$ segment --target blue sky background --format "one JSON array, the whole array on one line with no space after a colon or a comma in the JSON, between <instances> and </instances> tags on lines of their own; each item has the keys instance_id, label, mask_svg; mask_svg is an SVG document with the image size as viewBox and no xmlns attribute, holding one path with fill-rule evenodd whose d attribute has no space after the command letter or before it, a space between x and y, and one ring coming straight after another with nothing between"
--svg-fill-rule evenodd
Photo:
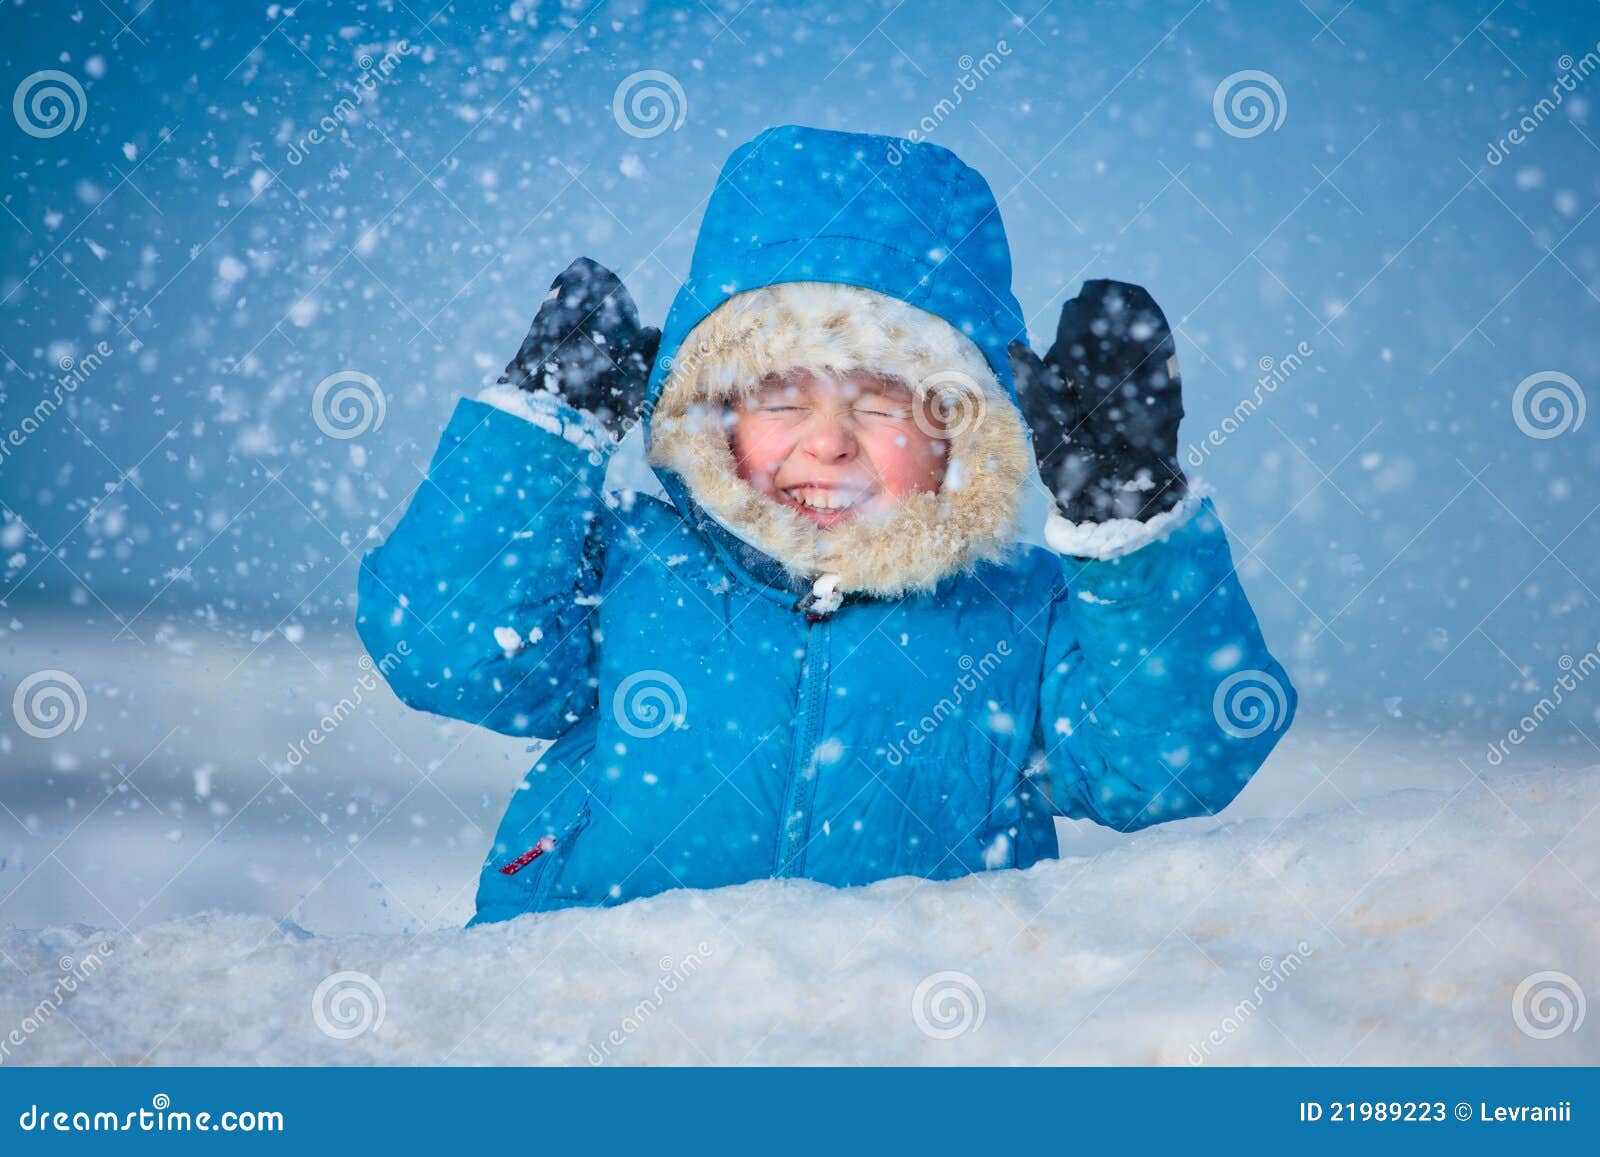
<instances>
[{"instance_id":1,"label":"blue sky background","mask_svg":"<svg viewBox=\"0 0 1600 1157\"><path fill-rule=\"evenodd\" d=\"M0 225L0 431L16 431L73 360L105 341L112 351L55 415L0 457L0 595L14 626L74 619L90 632L151 647L211 632L252 644L275 633L350 629L359 552L397 518L455 401L505 364L553 275L581 253L620 271L648 318L659 322L685 271L705 198L729 150L775 122L902 134L933 118L929 136L983 171L999 196L1035 345L1046 346L1061 304L1090 276L1145 283L1176 325L1186 396L1185 444L1202 441L1255 387L1262 359L1313 352L1195 472L1211 485L1269 639L1304 692L1303 718L1503 732L1574 659L1600 645L1599 415L1548 439L1524 434L1511 405L1518 383L1539 372L1568 374L1587 405L1600 389L1600 70L1600 5L1572 3L1040 3L794 5L719 3L246 5L92 2L9 4L0 12L6 92L43 70L65 71L82 89L82 124L49 137L26 132L17 113L0 119L7 164ZM350 440L327 437L312 418L316 384L347 369L372 376L387 402L383 423ZM681 90L681 127L648 138L628 133L613 114L613 94L641 69L669 73ZM1282 122L1254 136L1225 132L1212 101L1223 80L1246 69L1272 75ZM401 39L410 50L328 140L294 149ZM1562 721L1563 742L1600 738L1599 692L1584 687ZM1524 115L1538 123L1497 165L1486 154ZM999 62L968 90L959 83L990 52ZM1546 116L1532 109L1556 89L1563 102Z\"/></svg>"}]
</instances>

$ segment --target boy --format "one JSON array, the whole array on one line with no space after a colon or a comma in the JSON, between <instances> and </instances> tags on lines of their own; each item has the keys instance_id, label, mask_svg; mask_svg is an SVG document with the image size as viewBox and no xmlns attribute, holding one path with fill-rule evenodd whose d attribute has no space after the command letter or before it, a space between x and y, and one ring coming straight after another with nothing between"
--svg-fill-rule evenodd
<instances>
[{"instance_id":1,"label":"boy","mask_svg":"<svg viewBox=\"0 0 1600 1157\"><path fill-rule=\"evenodd\" d=\"M1093 281L1064 309L1056 344L1042 362L1027 349L999 212L983 178L938 146L789 126L766 131L731 156L706 211L690 273L661 334L641 326L622 284L594 263L578 261L558 279L502 382L458 406L408 514L362 566L358 626L371 653L409 652L388 678L403 702L512 735L555 739L513 797L481 876L475 924L558 907L608 905L664 891L794 875L844 886L905 874L937 879L1029 864L1058 854L1051 813L1090 818L1125 831L1223 808L1261 764L1294 713L1294 689L1264 644L1210 503L1189 490L1175 459L1181 390L1171 336L1157 306L1136 286ZM613 505L601 498L605 455L635 419L670 502L636 493ZM1034 453L1057 502L1042 550L1016 541ZM1239 724L1232 693L1249 682L1274 688L1269 708ZM905 157L897 167L877 163L891 144Z\"/></svg>"}]
</instances>

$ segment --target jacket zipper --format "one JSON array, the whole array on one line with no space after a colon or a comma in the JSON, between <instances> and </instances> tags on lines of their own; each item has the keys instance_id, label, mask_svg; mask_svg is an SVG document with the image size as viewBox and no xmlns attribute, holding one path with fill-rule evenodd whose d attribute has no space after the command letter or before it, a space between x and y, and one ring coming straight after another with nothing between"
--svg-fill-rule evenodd
<instances>
[{"instance_id":1,"label":"jacket zipper","mask_svg":"<svg viewBox=\"0 0 1600 1157\"><path fill-rule=\"evenodd\" d=\"M807 627L796 706L795 742L789 767L777 843L774 877L802 876L812 823L812 805L815 795L815 750L824 707L823 693L828 682L830 663L831 616L840 603L833 589L838 577L826 574L815 583L813 591L796 603L796 609L806 614Z\"/></svg>"}]
</instances>

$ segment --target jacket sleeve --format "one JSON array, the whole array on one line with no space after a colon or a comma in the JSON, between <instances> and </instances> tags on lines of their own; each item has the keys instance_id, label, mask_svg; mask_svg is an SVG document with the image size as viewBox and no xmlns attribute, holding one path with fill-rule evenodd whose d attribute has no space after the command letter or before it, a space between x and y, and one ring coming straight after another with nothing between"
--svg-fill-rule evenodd
<instances>
[{"instance_id":1,"label":"jacket sleeve","mask_svg":"<svg viewBox=\"0 0 1600 1157\"><path fill-rule=\"evenodd\" d=\"M1057 524L1072 533L1046 534L1061 553L1062 576L1052 604L1036 740L1045 752L1052 804L1057 813L1129 832L1161 822L1220 811L1239 793L1286 730L1296 710L1297 695L1284 670L1270 654L1234 569L1226 537L1209 499L1193 498L1149 524L1127 523L1106 529Z\"/></svg>"},{"instance_id":2,"label":"jacket sleeve","mask_svg":"<svg viewBox=\"0 0 1600 1157\"><path fill-rule=\"evenodd\" d=\"M363 558L358 583L357 631L398 698L416 709L468 721L509 735L555 739L596 708L594 619L603 559L601 492L610 439L592 418L553 399L503 387L458 403L410 506L385 542Z\"/></svg>"}]
</instances>

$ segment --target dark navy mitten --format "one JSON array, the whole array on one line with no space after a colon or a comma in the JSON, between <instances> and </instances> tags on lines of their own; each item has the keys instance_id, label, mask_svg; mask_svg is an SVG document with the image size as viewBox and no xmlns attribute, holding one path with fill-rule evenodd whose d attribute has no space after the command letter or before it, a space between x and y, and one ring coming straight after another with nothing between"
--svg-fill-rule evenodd
<instances>
[{"instance_id":1,"label":"dark navy mitten","mask_svg":"<svg viewBox=\"0 0 1600 1157\"><path fill-rule=\"evenodd\" d=\"M552 392L568 405L595 416L615 438L638 417L661 335L659 329L641 326L634 302L617 276L590 258L579 258L557 277L531 325L519 351L498 381L533 393Z\"/></svg>"},{"instance_id":2,"label":"dark navy mitten","mask_svg":"<svg viewBox=\"0 0 1600 1157\"><path fill-rule=\"evenodd\" d=\"M1176 506L1186 494L1186 481L1177 460L1177 430L1183 412L1175 343L1163 313L1144 287L1110 280L1093 280L1063 307L1055 343L1041 361L1024 342L1012 342L1010 352L1020 405L1031 430L1043 480L1055 496L1062 516L1074 523L1102 523L1117 519L1147 520Z\"/></svg>"}]
</instances>

